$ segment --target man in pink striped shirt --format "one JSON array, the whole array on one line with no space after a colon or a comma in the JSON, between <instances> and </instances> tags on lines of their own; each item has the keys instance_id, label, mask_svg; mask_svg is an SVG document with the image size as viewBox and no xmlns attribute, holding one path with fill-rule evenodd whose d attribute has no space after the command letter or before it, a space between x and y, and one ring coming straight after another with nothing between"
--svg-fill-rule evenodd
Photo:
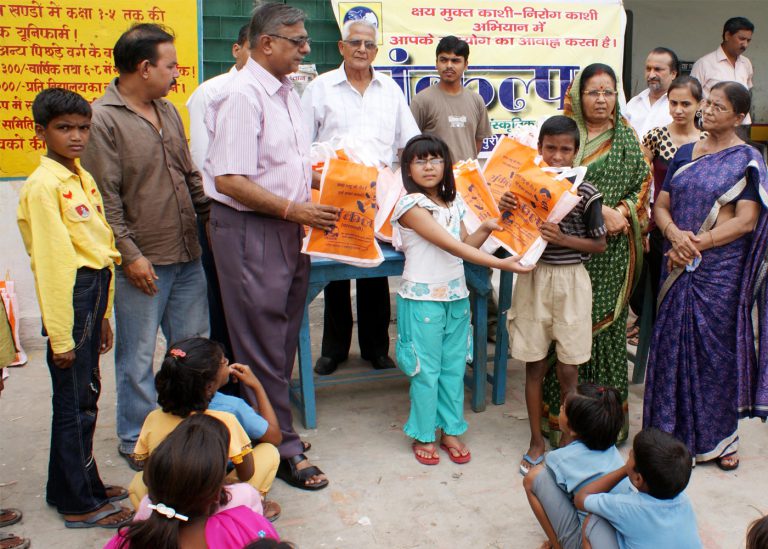
<instances>
[{"instance_id":1,"label":"man in pink striped shirt","mask_svg":"<svg viewBox=\"0 0 768 549\"><path fill-rule=\"evenodd\" d=\"M325 475L304 456L302 443L292 425L289 388L308 285L310 261L301 251L304 224L324 230L333 229L338 217L338 208L310 203L311 168L309 158L310 144L302 123L300 100L286 76L295 70L310 50L302 11L284 4L269 3L254 11L249 32L251 57L210 105L206 114L206 124L210 139L205 171L215 186L206 185L206 191L215 201L211 211L210 236L220 283L223 303L235 360L252 366L268 394L279 420L282 436L278 477L299 488L313 490L324 488L328 483Z\"/></svg>"}]
</instances>

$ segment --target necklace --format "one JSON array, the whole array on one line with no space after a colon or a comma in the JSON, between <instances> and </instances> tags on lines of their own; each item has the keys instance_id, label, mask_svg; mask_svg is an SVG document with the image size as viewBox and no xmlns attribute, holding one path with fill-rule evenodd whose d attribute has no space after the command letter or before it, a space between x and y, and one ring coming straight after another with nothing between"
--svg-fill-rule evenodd
<instances>
[{"instance_id":1,"label":"necklace","mask_svg":"<svg viewBox=\"0 0 768 549\"><path fill-rule=\"evenodd\" d=\"M447 210L448 214L447 226L451 226L453 219L453 211L451 205L444 205L444 206L440 204L430 196L424 195L439 208Z\"/></svg>"}]
</instances>

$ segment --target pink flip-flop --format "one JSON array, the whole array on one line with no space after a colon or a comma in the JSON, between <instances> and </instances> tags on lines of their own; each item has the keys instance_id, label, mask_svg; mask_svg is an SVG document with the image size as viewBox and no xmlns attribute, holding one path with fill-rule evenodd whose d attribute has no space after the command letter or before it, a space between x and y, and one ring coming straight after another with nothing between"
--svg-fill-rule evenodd
<instances>
[{"instance_id":1,"label":"pink flip-flop","mask_svg":"<svg viewBox=\"0 0 768 549\"><path fill-rule=\"evenodd\" d=\"M460 452L458 456L454 456L451 451L451 447L441 443L440 448L445 451L448 455L450 460L454 463L459 464L463 464L468 463L471 459L471 452L468 451L466 455L461 455ZM459 452L461 451L457 448L452 448Z\"/></svg>"}]
</instances>

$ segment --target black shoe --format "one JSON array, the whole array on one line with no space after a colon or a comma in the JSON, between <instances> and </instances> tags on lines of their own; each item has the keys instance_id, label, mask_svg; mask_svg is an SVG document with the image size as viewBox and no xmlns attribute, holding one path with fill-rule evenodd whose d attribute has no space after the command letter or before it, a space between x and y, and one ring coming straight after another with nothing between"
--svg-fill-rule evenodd
<instances>
[{"instance_id":1,"label":"black shoe","mask_svg":"<svg viewBox=\"0 0 768 549\"><path fill-rule=\"evenodd\" d=\"M383 355L370 360L372 364L374 369L380 370L387 369L396 368L395 364L392 359L385 355Z\"/></svg>"},{"instance_id":2,"label":"black shoe","mask_svg":"<svg viewBox=\"0 0 768 549\"><path fill-rule=\"evenodd\" d=\"M316 362L314 370L318 375L329 375L336 371L340 362L332 358L328 357L321 356Z\"/></svg>"}]
</instances>

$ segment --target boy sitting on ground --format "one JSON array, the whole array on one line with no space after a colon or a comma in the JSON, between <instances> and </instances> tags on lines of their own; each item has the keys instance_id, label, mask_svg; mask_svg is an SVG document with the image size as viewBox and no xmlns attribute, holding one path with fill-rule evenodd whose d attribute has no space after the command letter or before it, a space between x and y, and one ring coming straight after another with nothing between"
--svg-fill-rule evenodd
<instances>
[{"instance_id":1,"label":"boy sitting on ground","mask_svg":"<svg viewBox=\"0 0 768 549\"><path fill-rule=\"evenodd\" d=\"M696 548L703 547L697 531L695 515L690 501L684 490L689 481L692 468L692 458L685 445L670 435L654 428L646 428L636 435L629 458L624 466L588 484L577 492L575 502L577 509L591 513L584 522L583 535L583 547L587 549L634 548L660 549L665 548ZM607 493L627 476L637 491L629 494Z\"/></svg>"}]
</instances>

